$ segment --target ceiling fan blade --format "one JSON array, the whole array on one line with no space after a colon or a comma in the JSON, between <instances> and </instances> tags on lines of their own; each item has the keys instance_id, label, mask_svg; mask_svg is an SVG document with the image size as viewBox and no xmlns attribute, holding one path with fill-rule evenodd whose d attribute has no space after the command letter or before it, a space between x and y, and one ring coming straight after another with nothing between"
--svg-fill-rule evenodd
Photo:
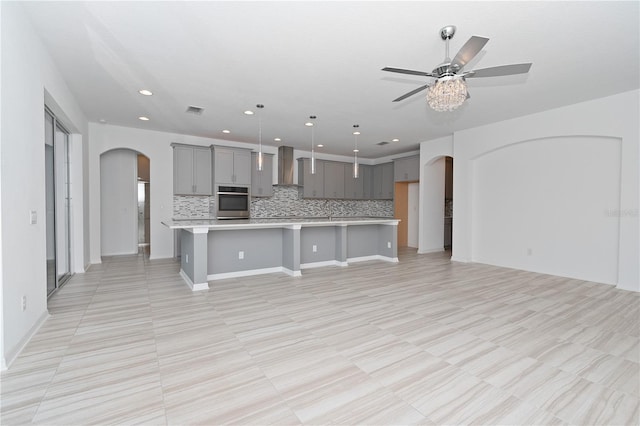
<instances>
[{"instance_id":1,"label":"ceiling fan blade","mask_svg":"<svg viewBox=\"0 0 640 426\"><path fill-rule=\"evenodd\" d=\"M470 71L469 73L465 75L465 78L473 78L486 77L503 76L510 75L527 73L531 67L533 63L524 63L522 64L515 64L499 66L475 70Z\"/></svg>"},{"instance_id":2,"label":"ceiling fan blade","mask_svg":"<svg viewBox=\"0 0 640 426\"><path fill-rule=\"evenodd\" d=\"M432 77L434 76L432 73L421 71L410 70L397 68L390 67L386 67L381 70L385 71L398 73L416 75L423 76Z\"/></svg>"},{"instance_id":3,"label":"ceiling fan blade","mask_svg":"<svg viewBox=\"0 0 640 426\"><path fill-rule=\"evenodd\" d=\"M451 62L451 67L459 71L478 54L489 40L488 38L480 37L476 36L472 36L462 47L458 52Z\"/></svg>"},{"instance_id":4,"label":"ceiling fan blade","mask_svg":"<svg viewBox=\"0 0 640 426\"><path fill-rule=\"evenodd\" d=\"M425 85L417 88L393 100L393 102L397 102L405 99L426 89L429 87L429 83Z\"/></svg>"}]
</instances>

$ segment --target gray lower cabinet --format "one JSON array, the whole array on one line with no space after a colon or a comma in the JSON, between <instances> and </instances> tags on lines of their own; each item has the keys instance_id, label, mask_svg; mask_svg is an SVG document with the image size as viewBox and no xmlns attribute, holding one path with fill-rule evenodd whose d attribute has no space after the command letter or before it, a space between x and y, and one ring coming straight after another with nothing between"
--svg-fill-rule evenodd
<instances>
[{"instance_id":1,"label":"gray lower cabinet","mask_svg":"<svg viewBox=\"0 0 640 426\"><path fill-rule=\"evenodd\" d=\"M269 197L273 195L273 180L272 176L273 170L273 154L263 154L263 170L259 172L257 165L258 153L252 152L251 155L252 160L251 169L251 197Z\"/></svg>"},{"instance_id":2,"label":"gray lower cabinet","mask_svg":"<svg viewBox=\"0 0 640 426\"><path fill-rule=\"evenodd\" d=\"M394 178L395 182L418 181L419 179L419 156L413 156L401 158L394 160Z\"/></svg>"},{"instance_id":3,"label":"gray lower cabinet","mask_svg":"<svg viewBox=\"0 0 640 426\"><path fill-rule=\"evenodd\" d=\"M341 199L345 198L345 163L330 161L324 161L324 197L332 199Z\"/></svg>"},{"instance_id":4,"label":"gray lower cabinet","mask_svg":"<svg viewBox=\"0 0 640 426\"><path fill-rule=\"evenodd\" d=\"M324 198L324 161L316 160L316 173L311 175L311 160L307 158L298 159L298 184L303 187L303 198Z\"/></svg>"},{"instance_id":5,"label":"gray lower cabinet","mask_svg":"<svg viewBox=\"0 0 640 426\"><path fill-rule=\"evenodd\" d=\"M175 195L212 195L211 149L208 147L195 146L179 144L171 144L173 151L173 186Z\"/></svg>"},{"instance_id":6,"label":"gray lower cabinet","mask_svg":"<svg viewBox=\"0 0 640 426\"><path fill-rule=\"evenodd\" d=\"M344 168L344 183L345 191L344 198L349 199L365 199L365 182L367 178L365 171L370 166L359 165L359 178L353 178L353 164L346 164ZM369 180L371 174L368 172ZM369 182L369 193L370 191L370 180Z\"/></svg>"},{"instance_id":7,"label":"gray lower cabinet","mask_svg":"<svg viewBox=\"0 0 640 426\"><path fill-rule=\"evenodd\" d=\"M251 151L247 149L237 148L233 148L211 145L213 151L214 159L213 164L214 182L217 184L251 185Z\"/></svg>"},{"instance_id":8,"label":"gray lower cabinet","mask_svg":"<svg viewBox=\"0 0 640 426\"><path fill-rule=\"evenodd\" d=\"M394 191L394 178L393 163L384 163L373 166L373 198L382 200L387 199L393 199Z\"/></svg>"}]
</instances>

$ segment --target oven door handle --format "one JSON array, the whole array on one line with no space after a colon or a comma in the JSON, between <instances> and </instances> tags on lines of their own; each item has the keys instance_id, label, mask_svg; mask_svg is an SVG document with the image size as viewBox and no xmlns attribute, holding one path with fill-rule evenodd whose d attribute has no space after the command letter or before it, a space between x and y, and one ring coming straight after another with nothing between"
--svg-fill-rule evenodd
<instances>
[{"instance_id":1,"label":"oven door handle","mask_svg":"<svg viewBox=\"0 0 640 426\"><path fill-rule=\"evenodd\" d=\"M246 193L230 192L217 192L218 195L226 195L243 196L247 196L250 194Z\"/></svg>"}]
</instances>

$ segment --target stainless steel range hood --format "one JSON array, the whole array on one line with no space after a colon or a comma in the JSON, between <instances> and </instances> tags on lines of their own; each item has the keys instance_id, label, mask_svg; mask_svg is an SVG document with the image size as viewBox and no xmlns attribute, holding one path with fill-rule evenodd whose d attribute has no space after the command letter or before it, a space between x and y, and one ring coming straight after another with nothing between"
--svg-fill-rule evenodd
<instances>
[{"instance_id":1,"label":"stainless steel range hood","mask_svg":"<svg viewBox=\"0 0 640 426\"><path fill-rule=\"evenodd\" d=\"M278 174L277 185L294 185L294 152L293 147L287 146L280 146L278 149Z\"/></svg>"}]
</instances>

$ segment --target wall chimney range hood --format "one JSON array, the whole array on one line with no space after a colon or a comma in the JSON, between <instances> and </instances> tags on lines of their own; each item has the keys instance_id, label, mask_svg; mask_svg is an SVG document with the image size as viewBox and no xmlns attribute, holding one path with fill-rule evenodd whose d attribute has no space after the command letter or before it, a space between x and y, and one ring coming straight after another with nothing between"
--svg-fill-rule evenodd
<instances>
[{"instance_id":1,"label":"wall chimney range hood","mask_svg":"<svg viewBox=\"0 0 640 426\"><path fill-rule=\"evenodd\" d=\"M278 149L278 172L277 185L294 185L294 151L293 147L287 146L280 146Z\"/></svg>"}]
</instances>

